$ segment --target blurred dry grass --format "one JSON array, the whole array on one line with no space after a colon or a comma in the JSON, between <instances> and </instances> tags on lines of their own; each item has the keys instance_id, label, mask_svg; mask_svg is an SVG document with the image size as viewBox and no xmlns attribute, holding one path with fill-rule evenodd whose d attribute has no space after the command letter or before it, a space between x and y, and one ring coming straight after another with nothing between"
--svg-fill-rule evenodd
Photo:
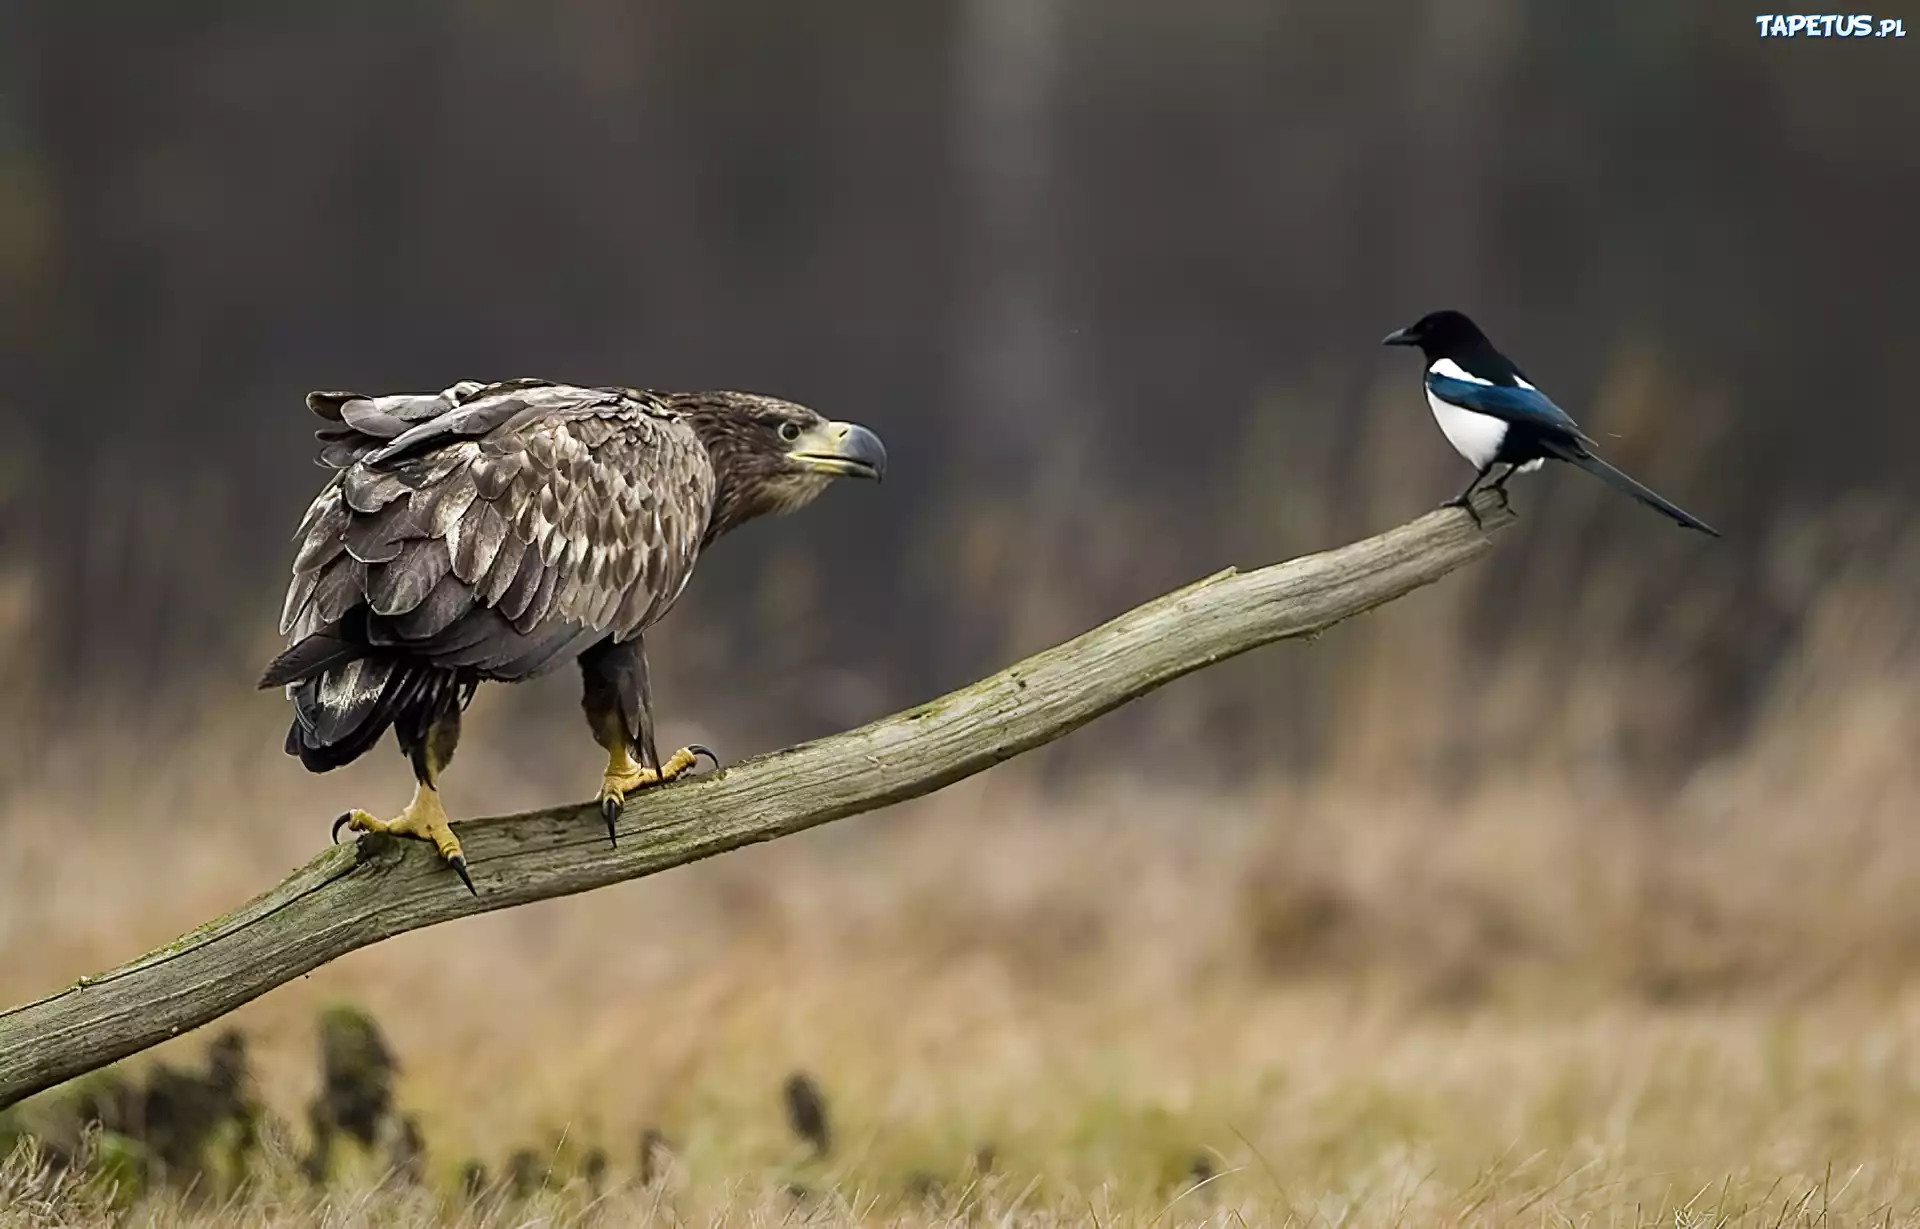
<instances>
[{"instance_id":1,"label":"blurred dry grass","mask_svg":"<svg viewBox=\"0 0 1920 1229\"><path fill-rule=\"evenodd\" d=\"M1525 1219L1692 1224L1914 1220L1920 1188L1908 1164L1920 1127L1920 842L1912 829L1920 692L1887 573L1840 570L1745 743L1657 794L1620 777L1525 761L1451 789L1333 757L1325 773L1202 790L1137 767L1047 789L1017 763L918 804L626 887L416 934L348 958L243 1010L266 1104L290 1122L314 1090L312 1019L323 1004L347 998L379 1018L401 1060L400 1101L429 1141L428 1191L377 1187L371 1161L319 1196L284 1162L231 1202L146 1203L140 1223L526 1223L540 1219L784 1222L1489 1223ZM85 773L85 758L125 739L66 740L7 801L0 837L0 997L17 1000L158 942L257 889L311 849L339 804L401 785L386 755L337 778L303 779L276 756L277 730L213 712L145 741L150 778ZM592 775L578 739L483 720L462 757L456 796L492 811L546 800ZM522 1147L542 1157L591 1146L613 1157L611 1187L597 1202L560 1168L551 1191L459 1210L459 1171L470 1156L499 1174ZM819 1161L783 1125L779 1088L794 1069L812 1071L832 1104L837 1150ZM638 1140L654 1127L671 1143L669 1176L635 1190ZM84 1191L42 1213L21 1199L0 1224L83 1221ZM279 1127L279 1148L296 1153L301 1131ZM1494 680L1488 706L1522 684Z\"/></svg>"}]
</instances>

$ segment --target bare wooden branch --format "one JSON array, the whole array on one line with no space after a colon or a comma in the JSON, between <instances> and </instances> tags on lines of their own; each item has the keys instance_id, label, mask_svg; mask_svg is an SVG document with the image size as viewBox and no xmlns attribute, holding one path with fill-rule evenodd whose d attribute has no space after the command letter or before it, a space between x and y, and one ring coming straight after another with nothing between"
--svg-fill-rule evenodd
<instances>
[{"instance_id":1,"label":"bare wooden branch","mask_svg":"<svg viewBox=\"0 0 1920 1229\"><path fill-rule=\"evenodd\" d=\"M463 892L428 845L376 836L328 849L263 895L152 953L0 1015L0 1107L215 1019L265 992L351 951L420 927L629 880L931 792L1056 738L1177 677L1276 640L1307 635L1427 585L1490 550L1489 532L1513 519L1495 496L1477 504L1478 520L1449 508L1350 546L1249 572L1225 571L1159 598L959 691L852 731L791 748L628 800L617 847L610 847L596 807L584 804L456 824L480 895Z\"/></svg>"}]
</instances>

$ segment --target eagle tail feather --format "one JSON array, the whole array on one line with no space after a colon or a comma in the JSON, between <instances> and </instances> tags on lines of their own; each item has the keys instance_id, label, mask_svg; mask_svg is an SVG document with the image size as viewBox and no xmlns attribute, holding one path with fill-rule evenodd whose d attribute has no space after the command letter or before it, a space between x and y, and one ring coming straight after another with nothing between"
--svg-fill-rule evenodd
<instances>
[{"instance_id":1,"label":"eagle tail feather","mask_svg":"<svg viewBox=\"0 0 1920 1229\"><path fill-rule=\"evenodd\" d=\"M366 646L329 631L321 631L307 637L286 649L269 663L257 686L262 690L294 684L317 676L331 669L344 666L365 654Z\"/></svg>"},{"instance_id":2,"label":"eagle tail feather","mask_svg":"<svg viewBox=\"0 0 1920 1229\"><path fill-rule=\"evenodd\" d=\"M289 689L296 713L285 742L286 753L297 756L309 771L324 772L350 763L371 748L389 728L398 725L417 736L421 735L458 680L454 672L422 664L399 661L389 657L362 657L303 679Z\"/></svg>"}]
</instances>

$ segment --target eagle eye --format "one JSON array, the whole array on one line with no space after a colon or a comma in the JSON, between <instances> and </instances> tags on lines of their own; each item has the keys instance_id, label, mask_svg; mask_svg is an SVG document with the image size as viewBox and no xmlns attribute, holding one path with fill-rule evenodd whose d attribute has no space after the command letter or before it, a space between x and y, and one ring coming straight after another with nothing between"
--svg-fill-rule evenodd
<instances>
[{"instance_id":1,"label":"eagle eye","mask_svg":"<svg viewBox=\"0 0 1920 1229\"><path fill-rule=\"evenodd\" d=\"M798 439L801 433L800 427L792 421L784 421L778 428L778 433L781 439L787 442L792 442Z\"/></svg>"}]
</instances>

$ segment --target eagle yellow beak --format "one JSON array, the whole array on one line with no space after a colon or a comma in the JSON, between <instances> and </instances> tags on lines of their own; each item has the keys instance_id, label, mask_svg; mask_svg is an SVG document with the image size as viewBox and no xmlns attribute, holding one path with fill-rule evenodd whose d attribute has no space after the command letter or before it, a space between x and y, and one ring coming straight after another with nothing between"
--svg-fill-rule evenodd
<instances>
[{"instance_id":1,"label":"eagle yellow beak","mask_svg":"<svg viewBox=\"0 0 1920 1229\"><path fill-rule=\"evenodd\" d=\"M807 468L835 476L850 476L880 480L884 475L887 458L884 445L874 433L859 424L837 421L826 421L799 436L787 453L790 459Z\"/></svg>"}]
</instances>

